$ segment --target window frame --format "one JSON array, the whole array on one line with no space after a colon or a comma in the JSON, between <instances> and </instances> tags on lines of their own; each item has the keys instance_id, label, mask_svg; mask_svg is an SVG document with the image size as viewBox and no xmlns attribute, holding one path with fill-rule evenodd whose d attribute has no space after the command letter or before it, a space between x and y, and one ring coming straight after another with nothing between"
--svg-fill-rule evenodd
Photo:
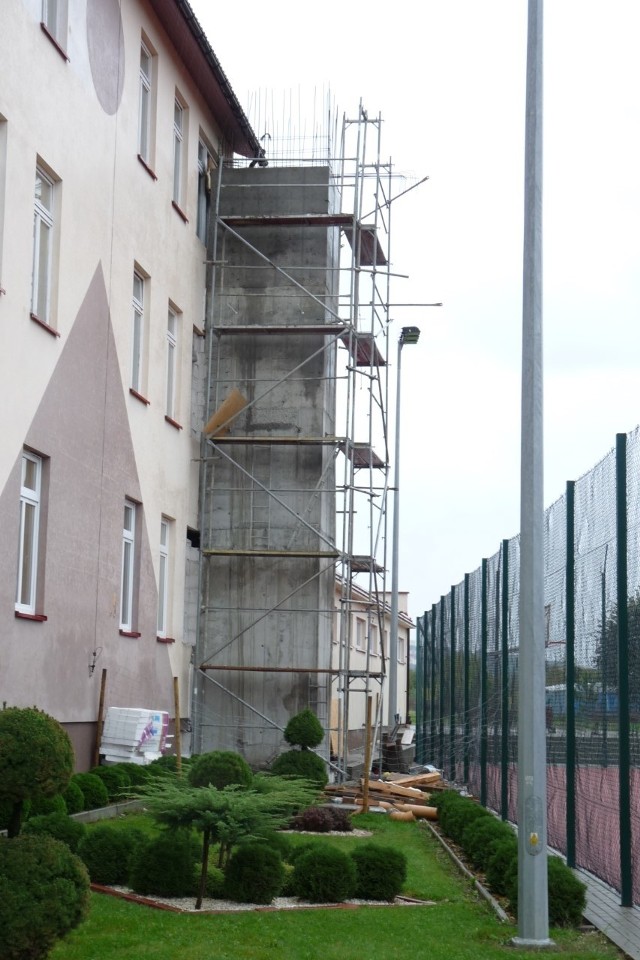
<instances>
[{"instance_id":1,"label":"window frame","mask_svg":"<svg viewBox=\"0 0 640 960\"><path fill-rule=\"evenodd\" d=\"M366 621L360 617L356 617L356 650L363 652L366 652L367 645L366 636Z\"/></svg>"},{"instance_id":2,"label":"window frame","mask_svg":"<svg viewBox=\"0 0 640 960\"><path fill-rule=\"evenodd\" d=\"M217 168L218 162L218 155L201 131L198 140L197 166L198 172L198 179L196 225L196 235L206 246L207 240L208 218L211 196L211 171Z\"/></svg>"},{"instance_id":3,"label":"window frame","mask_svg":"<svg viewBox=\"0 0 640 960\"><path fill-rule=\"evenodd\" d=\"M41 457L27 450L23 450L20 469L20 509L17 577L15 607L16 613L31 616L36 615L37 609L39 580L38 575L40 556L40 541L43 475L43 461ZM31 555L28 573L28 599L24 600L25 548L25 541L29 535L29 548ZM35 484L32 488L25 486L26 463L34 464L35 471ZM30 530L27 534L25 519L28 506L33 508L33 519Z\"/></svg>"},{"instance_id":4,"label":"window frame","mask_svg":"<svg viewBox=\"0 0 640 960\"><path fill-rule=\"evenodd\" d=\"M169 572L170 554L171 522L168 518L162 516L160 526L158 585L157 637L166 640L168 632L169 604Z\"/></svg>"},{"instance_id":5,"label":"window frame","mask_svg":"<svg viewBox=\"0 0 640 960\"><path fill-rule=\"evenodd\" d=\"M132 306L131 359L130 386L138 395L143 396L143 354L145 338L145 284L147 279L138 268L134 266L133 277ZM139 281L141 294L139 298L136 294L136 281Z\"/></svg>"},{"instance_id":6,"label":"window frame","mask_svg":"<svg viewBox=\"0 0 640 960\"><path fill-rule=\"evenodd\" d=\"M173 177L173 188L172 197L174 204L181 209L185 208L184 197L184 173L185 169L186 133L187 108L177 90L174 99L173 140L173 158L174 162ZM180 122L175 119L179 114Z\"/></svg>"},{"instance_id":7,"label":"window frame","mask_svg":"<svg viewBox=\"0 0 640 960\"><path fill-rule=\"evenodd\" d=\"M42 0L41 7L41 27L63 58L68 61L69 57L66 52L68 33L68 0Z\"/></svg>"},{"instance_id":8,"label":"window frame","mask_svg":"<svg viewBox=\"0 0 640 960\"><path fill-rule=\"evenodd\" d=\"M126 633L132 633L134 629L135 616L134 607L134 587L137 557L136 530L138 506L134 501L126 498L124 502L124 510L122 536L121 578L120 599L120 631ZM128 511L131 522L127 527L127 515Z\"/></svg>"},{"instance_id":9,"label":"window frame","mask_svg":"<svg viewBox=\"0 0 640 960\"><path fill-rule=\"evenodd\" d=\"M34 195L34 216L32 262L31 303L31 315L46 326L53 327L52 314L53 253L55 240L56 220L56 181L39 161L36 165L36 173ZM48 207L38 196L38 181L47 185L50 190L50 203ZM47 235L47 246L45 262L42 262L42 237ZM44 302L40 299L44 287ZM44 235L43 230L48 231Z\"/></svg>"},{"instance_id":10,"label":"window frame","mask_svg":"<svg viewBox=\"0 0 640 960\"><path fill-rule=\"evenodd\" d=\"M179 368L178 364L179 354L179 320L180 312L169 302L168 310L166 336L167 359L166 368L165 403L165 416L173 422L177 422L178 396L178 378ZM174 327L172 332L172 319Z\"/></svg>"},{"instance_id":11,"label":"window frame","mask_svg":"<svg viewBox=\"0 0 640 960\"><path fill-rule=\"evenodd\" d=\"M137 143L138 157L153 179L157 179L153 169L155 154L155 130L154 123L156 112L156 89L157 53L147 36L143 32L140 41L140 51L138 77L139 90ZM146 65L142 64L145 59Z\"/></svg>"}]
</instances>

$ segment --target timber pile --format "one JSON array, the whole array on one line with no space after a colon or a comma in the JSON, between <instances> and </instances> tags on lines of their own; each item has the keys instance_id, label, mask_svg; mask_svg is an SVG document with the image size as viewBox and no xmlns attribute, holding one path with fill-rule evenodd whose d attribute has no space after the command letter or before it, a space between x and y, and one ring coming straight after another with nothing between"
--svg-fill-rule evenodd
<instances>
[{"instance_id":1,"label":"timber pile","mask_svg":"<svg viewBox=\"0 0 640 960\"><path fill-rule=\"evenodd\" d=\"M370 807L380 807L388 812L392 819L407 820L423 819L437 820L437 808L427 805L431 791L443 790L446 786L438 772L413 775L397 775L391 780L370 780L368 784L368 803ZM362 777L359 782L355 782L338 785L326 785L324 794L331 800L337 797L348 803L356 804L356 812L361 812L364 804L365 781Z\"/></svg>"}]
</instances>

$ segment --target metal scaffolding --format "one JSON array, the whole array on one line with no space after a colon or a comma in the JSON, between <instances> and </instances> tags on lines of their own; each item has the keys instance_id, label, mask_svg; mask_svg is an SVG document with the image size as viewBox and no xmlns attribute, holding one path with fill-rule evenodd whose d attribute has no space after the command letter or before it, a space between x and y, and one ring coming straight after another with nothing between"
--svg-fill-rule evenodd
<instances>
[{"instance_id":1,"label":"metal scaffolding","mask_svg":"<svg viewBox=\"0 0 640 960\"><path fill-rule=\"evenodd\" d=\"M388 392L391 216L394 172L381 158L381 117L370 118L361 104L355 118L343 117L341 134L329 109L326 136L314 129L310 154L305 156L299 141L268 139L264 163L221 162L211 176L207 259L206 354L200 470L201 564L193 707L194 749L237 749L256 765L266 765L278 753L288 716L307 706L315 711L328 735L319 751L340 778L347 776L354 705L364 715L368 697L375 699L375 730L381 732L387 653L384 619L387 605L387 503L389 492ZM366 667L354 667L353 609L366 618ZM371 634L380 637L380 666L372 661Z\"/></svg>"}]
</instances>

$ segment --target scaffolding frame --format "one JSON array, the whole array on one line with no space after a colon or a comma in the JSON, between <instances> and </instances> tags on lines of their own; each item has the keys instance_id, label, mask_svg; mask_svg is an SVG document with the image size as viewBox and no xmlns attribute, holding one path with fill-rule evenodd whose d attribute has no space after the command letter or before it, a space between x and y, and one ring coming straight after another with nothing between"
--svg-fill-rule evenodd
<instances>
[{"instance_id":1,"label":"scaffolding frame","mask_svg":"<svg viewBox=\"0 0 640 960\"><path fill-rule=\"evenodd\" d=\"M323 721L328 735L322 752L336 755L328 761L340 780L348 777L350 716L352 696L376 697L374 742L382 729L384 681L388 670L384 627L387 605L387 509L390 469L387 419L391 277L391 236L392 164L381 160L382 116L370 118L361 103L354 119L343 117L340 147L334 157L331 142L326 157L268 157L269 166L329 166L331 188L340 199L340 210L323 214L231 215L220 208L226 171L239 165L220 162L209 209L205 335L207 340L205 420L222 404L224 389L235 380L224 376L219 345L225 338L243 337L256 350L265 339L307 334L323 342L279 378L250 381L258 394L242 408L242 415L284 384L309 379L297 376L317 355L329 352L342 358L329 363L334 402L344 423L339 435L310 436L229 432L238 422L236 413L218 426L215 435L202 438L200 459L201 557L193 703L194 747L201 751L205 725L204 686L212 683L266 724L281 732L284 726L213 677L213 672L295 674L307 677L309 705L321 705L320 677L326 677ZM233 662L235 642L265 620L276 615L312 581L330 572L339 597L337 611L338 666L267 666ZM282 558L314 561L318 567L270 605L245 605L246 625L217 642L207 634L207 613L229 609L213 598L207 568L213 558L249 558L267 564ZM225 275L235 265L226 259L228 237L259 260L240 269L271 271L283 285L275 295L243 291L243 297L302 298L321 312L322 322L246 324L230 322L224 317ZM325 535L313 521L306 519L307 508L293 509L282 496L291 491L264 481L241 461L239 450L266 451L279 446L285 449L305 447L332 450L315 485L307 490L309 503L322 496L332 497L335 509L333 535ZM318 228L342 232L340 262L309 268L336 275L327 296L320 296L293 276L300 267L279 263L243 233L283 227ZM289 514L298 528L316 538L322 548L295 549L295 532L285 548L270 548L268 519L263 543L256 533L253 546L228 544L216 547L211 498L250 489L250 527L261 528L273 503ZM366 608L366 669L352 667L353 607L357 602ZM242 477L238 487L217 484L216 469L223 461ZM268 168L251 189L276 188L296 189L300 183L268 183ZM373 670L371 640L374 625L379 636L381 669ZM319 606L314 610L304 607L305 615L334 617L334 611ZM224 664L215 658L227 651Z\"/></svg>"}]
</instances>

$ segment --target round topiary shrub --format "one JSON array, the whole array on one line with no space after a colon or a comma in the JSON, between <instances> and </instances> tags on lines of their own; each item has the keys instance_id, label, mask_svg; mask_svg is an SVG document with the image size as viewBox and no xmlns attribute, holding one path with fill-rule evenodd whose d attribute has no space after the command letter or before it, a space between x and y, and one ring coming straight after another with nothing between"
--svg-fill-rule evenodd
<instances>
[{"instance_id":1,"label":"round topiary shrub","mask_svg":"<svg viewBox=\"0 0 640 960\"><path fill-rule=\"evenodd\" d=\"M129 876L129 863L138 845L142 842L143 836L137 828L129 826L122 827L104 821L89 828L78 845L78 854L86 865L92 882L107 885L127 885Z\"/></svg>"},{"instance_id":2,"label":"round topiary shrub","mask_svg":"<svg viewBox=\"0 0 640 960\"><path fill-rule=\"evenodd\" d=\"M68 814L71 815L81 812L85 809L85 803L83 793L76 781L72 778L62 796L64 798Z\"/></svg>"},{"instance_id":3,"label":"round topiary shrub","mask_svg":"<svg viewBox=\"0 0 640 960\"><path fill-rule=\"evenodd\" d=\"M84 810L89 810L96 809L107 806L109 801L107 789L100 777L92 773L77 773L73 775L73 780L81 790L84 798Z\"/></svg>"},{"instance_id":4,"label":"round topiary shrub","mask_svg":"<svg viewBox=\"0 0 640 960\"><path fill-rule=\"evenodd\" d=\"M406 880L407 864L405 855L394 848L373 843L366 843L353 850L351 855L356 867L357 882L355 896L361 899L391 901L400 893Z\"/></svg>"},{"instance_id":5,"label":"round topiary shrub","mask_svg":"<svg viewBox=\"0 0 640 960\"><path fill-rule=\"evenodd\" d=\"M35 708L22 708L8 707L0 710L0 801L6 801L10 808L7 825L9 836L16 836L20 831L24 804L36 794L47 797L62 793L66 788L74 768L74 751L68 734L54 718Z\"/></svg>"},{"instance_id":6,"label":"round topiary shrub","mask_svg":"<svg viewBox=\"0 0 640 960\"><path fill-rule=\"evenodd\" d=\"M236 849L230 859L225 872L224 897L236 902L247 903L269 904L281 891L285 878L285 871L281 856L276 850L265 843L244 843Z\"/></svg>"},{"instance_id":7,"label":"round topiary shrub","mask_svg":"<svg viewBox=\"0 0 640 960\"><path fill-rule=\"evenodd\" d=\"M486 878L491 891L499 895L506 895L510 883L515 875L517 888L518 854L518 844L516 838L513 834L510 838L505 838L494 843L492 852L486 868Z\"/></svg>"},{"instance_id":8,"label":"round topiary shrub","mask_svg":"<svg viewBox=\"0 0 640 960\"><path fill-rule=\"evenodd\" d=\"M212 785L218 789L222 789L228 785L237 784L247 787L251 785L253 777L252 771L246 761L239 754L229 751L213 751L199 756L189 765L188 774L188 781L192 786L199 787Z\"/></svg>"},{"instance_id":9,"label":"round topiary shrub","mask_svg":"<svg viewBox=\"0 0 640 960\"><path fill-rule=\"evenodd\" d=\"M312 806L302 811L295 816L290 823L290 829L297 831L320 833L329 833L333 828L333 818L329 808L322 806Z\"/></svg>"},{"instance_id":10,"label":"round topiary shrub","mask_svg":"<svg viewBox=\"0 0 640 960\"><path fill-rule=\"evenodd\" d=\"M476 819L467 825L463 831L461 844L466 856L468 857L475 868L485 871L487 867L496 843L505 839L513 838L514 834L511 828L507 823L492 816Z\"/></svg>"},{"instance_id":11,"label":"round topiary shrub","mask_svg":"<svg viewBox=\"0 0 640 960\"><path fill-rule=\"evenodd\" d=\"M270 769L272 774L297 776L306 779L323 787L328 781L325 762L316 754L307 750L290 750L277 757L272 764Z\"/></svg>"},{"instance_id":12,"label":"round topiary shrub","mask_svg":"<svg viewBox=\"0 0 640 960\"><path fill-rule=\"evenodd\" d=\"M438 817L441 828L446 835L456 843L461 843L464 831L469 824L477 819L491 817L491 813L475 801L469 798L458 796L457 801L450 801L444 808L440 807L438 811Z\"/></svg>"},{"instance_id":13,"label":"round topiary shrub","mask_svg":"<svg viewBox=\"0 0 640 960\"><path fill-rule=\"evenodd\" d=\"M66 814L52 813L29 818L23 829L23 834L45 835L50 836L67 844L72 852L76 853L80 842L86 831L84 824L71 818Z\"/></svg>"},{"instance_id":14,"label":"round topiary shrub","mask_svg":"<svg viewBox=\"0 0 640 960\"><path fill-rule=\"evenodd\" d=\"M87 915L89 899L89 879L82 863L65 844L51 837L20 836L13 839L0 839L0 959L5 960L44 960L56 942L79 924Z\"/></svg>"},{"instance_id":15,"label":"round topiary shrub","mask_svg":"<svg viewBox=\"0 0 640 960\"><path fill-rule=\"evenodd\" d=\"M147 765L139 764L132 762L124 762L117 765L128 777L131 786L136 787L147 783L151 775L150 770L151 764Z\"/></svg>"},{"instance_id":16,"label":"round topiary shrub","mask_svg":"<svg viewBox=\"0 0 640 960\"><path fill-rule=\"evenodd\" d=\"M333 847L318 845L315 849L307 850L296 859L294 867L293 887L297 896L304 900L318 903L341 902L355 895L357 880L355 863L347 854Z\"/></svg>"},{"instance_id":17,"label":"round topiary shrub","mask_svg":"<svg viewBox=\"0 0 640 960\"><path fill-rule=\"evenodd\" d=\"M196 887L196 864L200 855L200 846L195 836L187 830L176 830L143 840L136 848L131 859L130 885L135 892L144 895L150 894L167 897L182 897L195 895Z\"/></svg>"},{"instance_id":18,"label":"round topiary shrub","mask_svg":"<svg viewBox=\"0 0 640 960\"><path fill-rule=\"evenodd\" d=\"M37 792L33 796L29 804L28 811L25 815L29 818L36 816L45 816L54 813L62 815L67 815L67 808L66 803L61 793L53 796L45 796Z\"/></svg>"},{"instance_id":19,"label":"round topiary shrub","mask_svg":"<svg viewBox=\"0 0 640 960\"><path fill-rule=\"evenodd\" d=\"M324 731L317 717L309 708L303 710L289 720L284 732L284 738L290 745L298 745L304 749L317 747L322 741L324 736Z\"/></svg>"},{"instance_id":20,"label":"round topiary shrub","mask_svg":"<svg viewBox=\"0 0 640 960\"><path fill-rule=\"evenodd\" d=\"M123 799L123 795L128 787L131 785L131 780L127 773L116 766L101 765L92 769L90 773L100 778L105 786L109 801L112 802Z\"/></svg>"},{"instance_id":21,"label":"round topiary shrub","mask_svg":"<svg viewBox=\"0 0 640 960\"><path fill-rule=\"evenodd\" d=\"M581 924L586 904L586 885L579 880L562 859L551 855L548 859L548 883L549 923L553 926L569 926L576 927Z\"/></svg>"}]
</instances>

